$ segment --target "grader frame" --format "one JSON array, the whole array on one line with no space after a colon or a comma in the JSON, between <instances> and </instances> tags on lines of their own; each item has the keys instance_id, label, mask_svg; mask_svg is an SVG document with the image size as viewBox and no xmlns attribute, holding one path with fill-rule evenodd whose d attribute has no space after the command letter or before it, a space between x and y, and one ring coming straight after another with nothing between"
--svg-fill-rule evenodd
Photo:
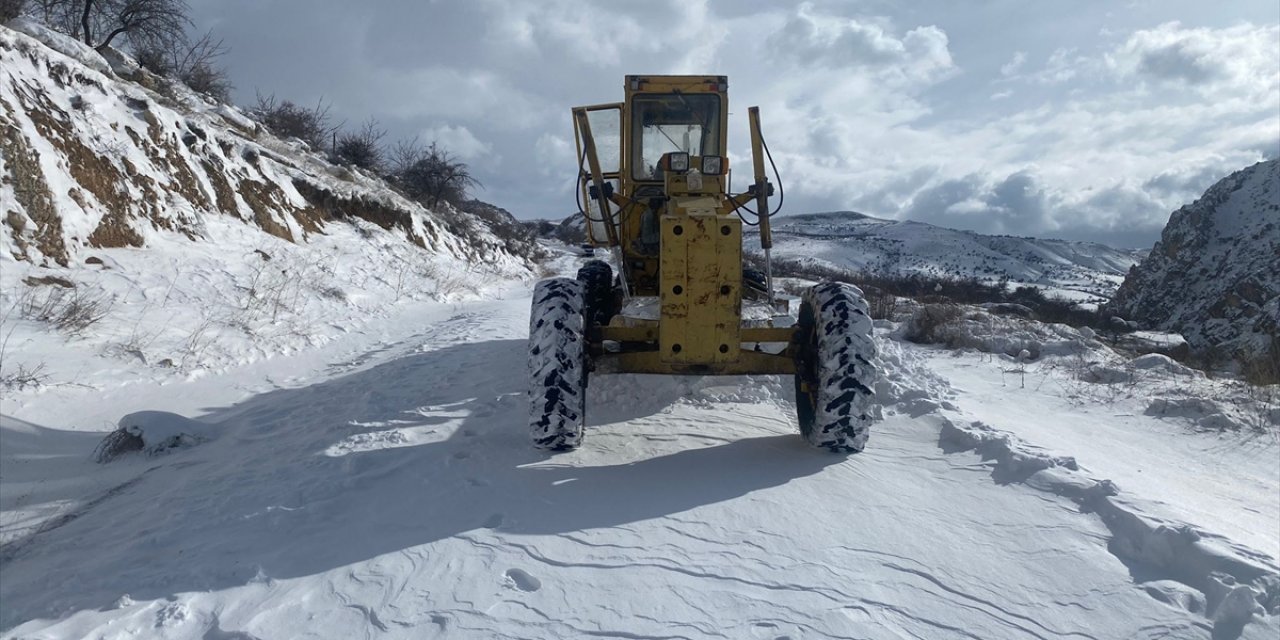
<instances>
[{"instance_id":1,"label":"grader frame","mask_svg":"<svg viewBox=\"0 0 1280 640\"><path fill-rule=\"evenodd\" d=\"M797 317L777 313L769 264L771 245L769 201L773 188L764 175L768 148L761 135L758 108L749 108L753 179L745 193L732 194L725 141L728 129L727 82L723 76L626 76L625 102L573 108L579 162L578 197L592 244L610 249L619 273L600 259L584 263L574 278L560 276L542 280L535 286L531 305L529 347L529 427L535 447L561 452L580 447L585 433L587 383L591 372L706 375L791 374L795 384L796 414L801 435L814 447L841 452L861 452L879 411L874 402L876 350L868 305L858 287L840 282L819 283L804 289ZM764 274L743 268L743 210L755 214L765 261ZM748 289L765 303L762 314L758 305L744 314L744 295Z\"/></svg>"},{"instance_id":2,"label":"grader frame","mask_svg":"<svg viewBox=\"0 0 1280 640\"><path fill-rule=\"evenodd\" d=\"M740 211L754 206L767 265L771 241L768 206L773 187L765 175L765 149L757 106L748 109L754 179L745 193L729 193L727 78L723 76L631 76L625 78L625 102L577 107L572 110L579 162L579 188L591 244L611 250L618 268L619 308L633 296L657 297L658 318L634 318L610 312L611 322L586 328L591 370L600 373L700 374L705 375L795 374L794 328L773 326L773 321L743 323L743 224ZM765 284L769 306L774 306L771 275L766 267ZM780 349L761 350L761 344L785 345ZM603 131L605 153L596 145Z\"/></svg>"}]
</instances>

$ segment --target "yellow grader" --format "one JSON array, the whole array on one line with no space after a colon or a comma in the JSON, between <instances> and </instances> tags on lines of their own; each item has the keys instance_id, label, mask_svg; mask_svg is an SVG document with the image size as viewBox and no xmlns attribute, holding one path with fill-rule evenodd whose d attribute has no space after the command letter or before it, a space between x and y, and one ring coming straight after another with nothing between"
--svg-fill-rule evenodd
<instances>
[{"instance_id":1,"label":"yellow grader","mask_svg":"<svg viewBox=\"0 0 1280 640\"><path fill-rule=\"evenodd\" d=\"M766 178L765 161L773 164L760 128L758 107L749 108L753 180L744 193L732 194L727 147L727 79L723 76L626 76L624 102L572 108L579 162L577 196L591 245L609 250L612 263L594 259L581 266L576 278L558 277L540 281L535 288L531 313L529 349L531 433L536 447L553 450L576 449L584 437L588 375L619 373L686 375L778 374L794 376L799 427L804 438L815 447L852 453L863 450L874 414L875 350L868 307L859 288L826 281L805 290L794 318L774 295L771 267L770 200L775 188ZM743 267L743 224L758 225L764 270Z\"/></svg>"}]
</instances>

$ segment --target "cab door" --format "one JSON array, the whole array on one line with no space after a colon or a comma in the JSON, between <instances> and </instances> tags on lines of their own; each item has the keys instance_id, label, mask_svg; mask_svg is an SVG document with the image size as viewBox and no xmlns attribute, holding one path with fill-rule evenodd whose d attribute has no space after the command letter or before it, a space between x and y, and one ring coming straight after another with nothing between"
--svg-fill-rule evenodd
<instances>
[{"instance_id":1,"label":"cab door","mask_svg":"<svg viewBox=\"0 0 1280 640\"><path fill-rule=\"evenodd\" d=\"M620 177L623 170L622 161L624 157L622 119L623 102L574 108L573 112L585 111L590 138L594 143L594 150L599 161L603 180L616 192L620 187ZM608 246L610 236L606 225L612 226L615 231L614 237L620 237L621 231L617 206L605 201L603 211L599 199L591 197L589 190L591 177L586 158L586 134L575 116L574 127L579 171L576 187L579 199L587 216L586 227L591 244Z\"/></svg>"}]
</instances>

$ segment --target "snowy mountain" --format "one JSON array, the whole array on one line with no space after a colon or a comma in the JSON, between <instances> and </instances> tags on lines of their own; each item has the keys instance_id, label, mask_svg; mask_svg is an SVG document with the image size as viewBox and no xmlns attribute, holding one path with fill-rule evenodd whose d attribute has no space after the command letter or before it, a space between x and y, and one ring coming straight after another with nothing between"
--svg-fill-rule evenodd
<instances>
[{"instance_id":1,"label":"snowy mountain","mask_svg":"<svg viewBox=\"0 0 1280 640\"><path fill-rule=\"evenodd\" d=\"M1265 351L1280 332L1280 160L1268 160L1233 173L1209 188L1200 199L1175 211L1148 257L1131 269L1117 293L1114 304L1120 312L1151 327L1181 332L1195 350L1221 346L1228 353Z\"/></svg>"},{"instance_id":2,"label":"snowy mountain","mask_svg":"<svg viewBox=\"0 0 1280 640\"><path fill-rule=\"evenodd\" d=\"M918 222L881 219L850 211L780 216L772 220L775 259L795 260L863 272L891 275L919 274L935 277L994 279L1008 278L1013 283L1037 285L1052 294L1074 300L1100 301L1110 296L1126 271L1140 258L1141 252L1111 248L1102 244L979 234L975 232L954 230ZM759 246L754 234L750 234L745 247Z\"/></svg>"}]
</instances>

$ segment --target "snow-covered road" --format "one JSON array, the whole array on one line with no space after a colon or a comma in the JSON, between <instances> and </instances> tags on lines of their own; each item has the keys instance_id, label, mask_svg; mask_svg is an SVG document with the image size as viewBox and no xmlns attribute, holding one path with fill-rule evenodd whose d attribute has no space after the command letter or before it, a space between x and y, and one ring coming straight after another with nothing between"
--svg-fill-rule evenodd
<instances>
[{"instance_id":1,"label":"snow-covered road","mask_svg":"<svg viewBox=\"0 0 1280 640\"><path fill-rule=\"evenodd\" d=\"M135 456L102 466L83 460L97 439L6 415L3 430L8 492L27 489L33 503L64 486L95 488L35 534L7 544L0 558L0 637L9 638L910 638L1275 638L1275 616L1246 625L1207 618L1197 591L1114 552L1118 529L1042 478L1030 483L987 450L985 458L955 434L965 397L930 368L931 353L884 339L886 412L864 454L847 457L809 449L796 432L789 381L772 377L734 378L596 377L590 385L586 445L574 453L551 455L528 446L524 397L528 294L458 305L375 347L334 361L285 387L215 407L191 396L183 413L208 425L210 443L155 459ZM1088 485L1071 470L1052 468L1062 486ZM251 387L224 375L227 388ZM180 410L158 398L153 408Z\"/></svg>"}]
</instances>

